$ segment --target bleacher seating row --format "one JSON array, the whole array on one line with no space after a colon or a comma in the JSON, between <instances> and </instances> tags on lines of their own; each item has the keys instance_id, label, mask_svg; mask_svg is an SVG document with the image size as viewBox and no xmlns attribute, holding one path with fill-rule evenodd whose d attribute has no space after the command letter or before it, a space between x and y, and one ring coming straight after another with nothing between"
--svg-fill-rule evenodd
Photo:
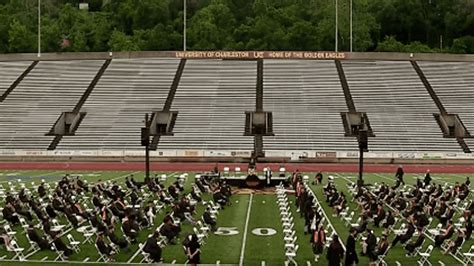
<instances>
[{"instance_id":1,"label":"bleacher seating row","mask_svg":"<svg viewBox=\"0 0 474 266\"><path fill-rule=\"evenodd\" d=\"M265 60L263 70L263 110L273 112L273 124L275 136L264 137L263 146L266 151L353 151L358 149L355 137L345 137L340 113L348 111L341 83L334 61L296 60ZM215 150L252 151L255 139L244 135L245 111L256 110L257 61L219 60L187 60L170 111L179 111L174 130L174 136L162 136L157 149L188 150ZM344 60L342 64L357 112L367 112L375 137L370 140L370 151L417 152L463 152L456 139L444 138L432 114L440 113L409 61L358 61ZM162 110L178 67L179 59L155 58L151 59L113 59L81 109L86 115L74 136L65 136L56 147L60 150L108 150L141 149L139 136L145 113ZM69 61L40 61L0 105L0 149L33 149L46 150L54 137L46 135L62 112L71 111L79 100L104 62L99 60L75 60ZM474 133L473 101L474 97L472 72L474 63L418 62L448 112L458 113L468 129ZM0 62L0 93L4 92L32 62ZM474 141L466 139L468 145L474 146Z\"/></svg>"},{"instance_id":2,"label":"bleacher seating row","mask_svg":"<svg viewBox=\"0 0 474 266\"><path fill-rule=\"evenodd\" d=\"M448 113L453 113L458 114L467 129L474 135L474 105L472 104L474 101L474 71L474 63L448 62L441 64L434 62L419 62L419 64L424 73L434 90L442 102ZM470 139L465 139L469 146L474 147L474 141Z\"/></svg>"}]
</instances>

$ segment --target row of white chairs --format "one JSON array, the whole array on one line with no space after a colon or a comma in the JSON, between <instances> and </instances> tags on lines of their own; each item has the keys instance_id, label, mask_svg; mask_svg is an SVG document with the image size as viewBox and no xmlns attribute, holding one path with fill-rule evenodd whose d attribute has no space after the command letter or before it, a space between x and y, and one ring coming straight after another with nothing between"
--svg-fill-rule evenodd
<instances>
[{"instance_id":1,"label":"row of white chairs","mask_svg":"<svg viewBox=\"0 0 474 266\"><path fill-rule=\"evenodd\" d=\"M286 196L286 191L282 183L281 183L276 187L277 201L280 212L280 216L283 228L284 237L285 245L285 254L286 258L285 265L292 263L297 266L295 259L299 246L296 244L297 238L294 226L294 222L287 195Z\"/></svg>"}]
</instances>

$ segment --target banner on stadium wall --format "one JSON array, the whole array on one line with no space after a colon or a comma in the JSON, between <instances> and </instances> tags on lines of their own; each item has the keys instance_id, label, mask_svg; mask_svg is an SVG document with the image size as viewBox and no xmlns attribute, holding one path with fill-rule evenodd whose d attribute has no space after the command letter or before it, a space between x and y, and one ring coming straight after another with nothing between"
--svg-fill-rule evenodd
<instances>
[{"instance_id":1,"label":"banner on stadium wall","mask_svg":"<svg viewBox=\"0 0 474 266\"><path fill-rule=\"evenodd\" d=\"M337 156L337 158L359 158L359 152L336 152Z\"/></svg>"},{"instance_id":2,"label":"banner on stadium wall","mask_svg":"<svg viewBox=\"0 0 474 266\"><path fill-rule=\"evenodd\" d=\"M203 156L206 157L231 157L232 152L230 151L222 151L224 150L216 151L210 151L204 150L203 152Z\"/></svg>"},{"instance_id":3,"label":"banner on stadium wall","mask_svg":"<svg viewBox=\"0 0 474 266\"><path fill-rule=\"evenodd\" d=\"M192 59L314 59L325 60L344 59L346 58L346 54L342 52L338 52L316 51L312 52L294 51L176 51L178 52L173 52L175 57L179 58Z\"/></svg>"},{"instance_id":4,"label":"banner on stadium wall","mask_svg":"<svg viewBox=\"0 0 474 266\"><path fill-rule=\"evenodd\" d=\"M145 156L145 150L57 150L53 151L37 150L11 150L7 149L3 150L0 149L0 156L19 156L17 157L25 156L34 157L49 156L68 157L72 156L105 157L122 157L126 156L137 157ZM367 158L393 159L412 160L439 160L443 159L452 160L465 160L474 159L474 154L458 153L409 153L397 152L393 153L389 152L369 152L363 154ZM354 159L359 158L359 152L355 151L349 152L294 151L282 150L267 150L265 153L266 157L285 157L294 160L298 160L305 158L333 159L337 158ZM252 151L215 151L193 150L159 150L155 151L150 151L150 156L157 157L232 157L247 158L251 156Z\"/></svg>"},{"instance_id":5,"label":"banner on stadium wall","mask_svg":"<svg viewBox=\"0 0 474 266\"><path fill-rule=\"evenodd\" d=\"M467 154L469 153L446 153L443 155L443 159L472 159L474 158L474 154L473 153Z\"/></svg>"},{"instance_id":6,"label":"banner on stadium wall","mask_svg":"<svg viewBox=\"0 0 474 266\"><path fill-rule=\"evenodd\" d=\"M202 157L204 153L200 150L177 150L177 152L176 156L181 157Z\"/></svg>"},{"instance_id":7,"label":"banner on stadium wall","mask_svg":"<svg viewBox=\"0 0 474 266\"><path fill-rule=\"evenodd\" d=\"M155 157L176 157L177 155L176 150L157 150L155 151L150 151L150 156Z\"/></svg>"},{"instance_id":8,"label":"banner on stadium wall","mask_svg":"<svg viewBox=\"0 0 474 266\"><path fill-rule=\"evenodd\" d=\"M15 155L18 156L43 156L47 155L47 151L35 150L17 150L16 152L15 150Z\"/></svg>"},{"instance_id":9,"label":"banner on stadium wall","mask_svg":"<svg viewBox=\"0 0 474 266\"><path fill-rule=\"evenodd\" d=\"M14 156L16 155L16 151L14 150L0 150L0 156Z\"/></svg>"},{"instance_id":10,"label":"banner on stadium wall","mask_svg":"<svg viewBox=\"0 0 474 266\"><path fill-rule=\"evenodd\" d=\"M421 153L421 158L419 159L428 160L432 160L443 159L443 158L445 154L441 153L423 153L422 155Z\"/></svg>"},{"instance_id":11,"label":"banner on stadium wall","mask_svg":"<svg viewBox=\"0 0 474 266\"><path fill-rule=\"evenodd\" d=\"M315 157L318 158L335 158L337 157L337 153L335 152L316 152Z\"/></svg>"},{"instance_id":12,"label":"banner on stadium wall","mask_svg":"<svg viewBox=\"0 0 474 266\"><path fill-rule=\"evenodd\" d=\"M124 155L124 151L122 150L102 150L99 152L99 156L108 157L123 157Z\"/></svg>"},{"instance_id":13,"label":"banner on stadium wall","mask_svg":"<svg viewBox=\"0 0 474 266\"><path fill-rule=\"evenodd\" d=\"M243 157L248 158L246 157L251 157L252 152L250 151L232 151L231 154L232 157Z\"/></svg>"},{"instance_id":14,"label":"banner on stadium wall","mask_svg":"<svg viewBox=\"0 0 474 266\"><path fill-rule=\"evenodd\" d=\"M143 150L125 150L124 152L124 156L134 157L141 156L145 156L145 151Z\"/></svg>"},{"instance_id":15,"label":"banner on stadium wall","mask_svg":"<svg viewBox=\"0 0 474 266\"><path fill-rule=\"evenodd\" d=\"M266 150L265 152L265 156L268 157L290 157L289 154L292 154L285 151L278 151Z\"/></svg>"},{"instance_id":16,"label":"banner on stadium wall","mask_svg":"<svg viewBox=\"0 0 474 266\"><path fill-rule=\"evenodd\" d=\"M77 155L76 153L75 155L84 156L99 156L99 154L100 154L98 150L93 151L89 150L87 151L79 151Z\"/></svg>"}]
</instances>

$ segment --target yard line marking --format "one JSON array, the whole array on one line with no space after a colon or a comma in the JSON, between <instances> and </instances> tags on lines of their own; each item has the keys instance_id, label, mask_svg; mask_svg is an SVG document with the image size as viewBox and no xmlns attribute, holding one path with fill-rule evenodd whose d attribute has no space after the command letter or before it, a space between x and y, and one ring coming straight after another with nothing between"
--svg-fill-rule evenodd
<instances>
[{"instance_id":1,"label":"yard line marking","mask_svg":"<svg viewBox=\"0 0 474 266\"><path fill-rule=\"evenodd\" d=\"M27 179L30 179L36 177L40 177L44 176L45 177L50 175L53 174L60 172L62 172L57 170L57 171L50 172L43 174L28 176L29 178ZM14 179L2 181L0 183L6 183L14 181L17 181L18 179L22 179L22 177L26 177L24 176L14 176ZM22 181L23 182L25 180L22 180Z\"/></svg>"},{"instance_id":2,"label":"yard line marking","mask_svg":"<svg viewBox=\"0 0 474 266\"><path fill-rule=\"evenodd\" d=\"M85 262L81 261L57 261L43 260L44 258L42 260L34 259L36 260L31 260L23 261L23 262L36 263L43 263L43 264L47 263L51 265L53 264L66 265L75 265L73 264L82 265L95 265L99 264L108 265L113 265L122 266L126 264L129 265L133 265L142 266L145 264L141 263L134 263L114 262L109 262L105 263L101 262L91 261L90 260ZM22 262L17 259L14 260L10 259L2 259L3 257L0 257L2 260L2 262L12 262L17 263Z\"/></svg>"},{"instance_id":3,"label":"yard line marking","mask_svg":"<svg viewBox=\"0 0 474 266\"><path fill-rule=\"evenodd\" d=\"M253 194L250 194L249 204L247 214L244 230L244 232L242 244L240 259L239 266L243 266L244 257L245 251L246 241L248 228L250 215L252 203L253 198Z\"/></svg>"}]
</instances>

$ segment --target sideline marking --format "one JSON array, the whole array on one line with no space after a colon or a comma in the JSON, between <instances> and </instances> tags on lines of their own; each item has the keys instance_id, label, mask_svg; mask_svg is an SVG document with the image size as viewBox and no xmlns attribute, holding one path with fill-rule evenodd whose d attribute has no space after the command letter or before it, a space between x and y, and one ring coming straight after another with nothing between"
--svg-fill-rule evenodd
<instances>
[{"instance_id":1,"label":"sideline marking","mask_svg":"<svg viewBox=\"0 0 474 266\"><path fill-rule=\"evenodd\" d=\"M248 227L250 214L252 203L253 198L253 194L250 194L249 204L247 214L245 225L244 233L243 238L241 252L239 265L242 266L243 266L244 257L245 251L246 242Z\"/></svg>"}]
</instances>

